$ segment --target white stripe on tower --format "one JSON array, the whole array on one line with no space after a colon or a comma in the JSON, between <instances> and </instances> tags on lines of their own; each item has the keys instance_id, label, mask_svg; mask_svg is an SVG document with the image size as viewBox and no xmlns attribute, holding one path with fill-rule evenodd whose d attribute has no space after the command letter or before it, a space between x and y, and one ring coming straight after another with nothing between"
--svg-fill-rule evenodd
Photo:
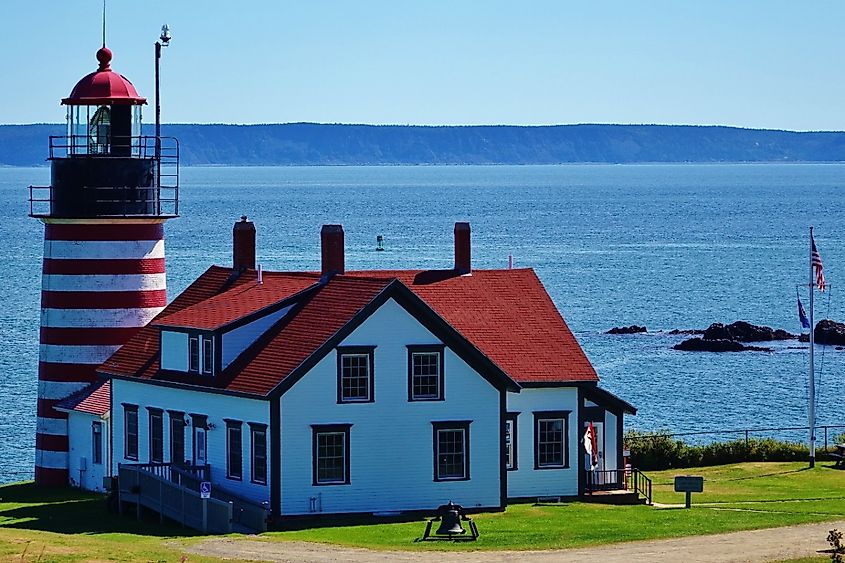
<instances>
[{"instance_id":1,"label":"white stripe on tower","mask_svg":"<svg viewBox=\"0 0 845 563\"><path fill-rule=\"evenodd\" d=\"M54 408L56 404L96 380L96 369L138 330L158 314L166 304L166 283L163 220L46 219L43 273L36 446L36 483L43 485L62 485L68 482L68 443L67 414Z\"/></svg>"}]
</instances>

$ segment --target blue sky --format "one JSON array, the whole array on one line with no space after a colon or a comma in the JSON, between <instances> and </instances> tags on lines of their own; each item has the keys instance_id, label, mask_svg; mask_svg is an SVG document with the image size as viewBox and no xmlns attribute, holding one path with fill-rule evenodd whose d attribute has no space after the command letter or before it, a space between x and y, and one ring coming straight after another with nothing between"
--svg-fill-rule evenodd
<instances>
[{"instance_id":1,"label":"blue sky","mask_svg":"<svg viewBox=\"0 0 845 563\"><path fill-rule=\"evenodd\" d=\"M340 123L445 124L663 123L672 124L713 124L801 130L845 130L845 3L838 0L808 2L734 0L614 1L404 1L169 0L109 0L108 43L115 55L112 67L131 79L142 94L153 99L152 47L163 21L170 24L174 38L163 59L163 121L168 122L267 123L301 121ZM4 33L0 34L0 123L62 122L64 114L58 103L80 77L96 68L94 54L101 41L101 0L3 0Z\"/></svg>"}]
</instances>

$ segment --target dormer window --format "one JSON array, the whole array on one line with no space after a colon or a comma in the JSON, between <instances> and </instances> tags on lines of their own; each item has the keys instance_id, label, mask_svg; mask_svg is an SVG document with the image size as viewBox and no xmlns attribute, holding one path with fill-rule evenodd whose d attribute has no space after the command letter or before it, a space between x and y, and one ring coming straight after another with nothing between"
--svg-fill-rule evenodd
<instances>
[{"instance_id":1,"label":"dormer window","mask_svg":"<svg viewBox=\"0 0 845 563\"><path fill-rule=\"evenodd\" d=\"M161 369L165 370L213 376L218 369L216 368L218 343L213 333L190 330L175 330L161 329Z\"/></svg>"},{"instance_id":2,"label":"dormer window","mask_svg":"<svg viewBox=\"0 0 845 563\"><path fill-rule=\"evenodd\" d=\"M199 344L199 337L189 337L189 371L194 372L198 372L199 370L200 359Z\"/></svg>"},{"instance_id":3,"label":"dormer window","mask_svg":"<svg viewBox=\"0 0 845 563\"><path fill-rule=\"evenodd\" d=\"M203 337L202 342L203 362L203 368L202 370L204 374L212 374L213 372L214 359L213 340L209 337Z\"/></svg>"}]
</instances>

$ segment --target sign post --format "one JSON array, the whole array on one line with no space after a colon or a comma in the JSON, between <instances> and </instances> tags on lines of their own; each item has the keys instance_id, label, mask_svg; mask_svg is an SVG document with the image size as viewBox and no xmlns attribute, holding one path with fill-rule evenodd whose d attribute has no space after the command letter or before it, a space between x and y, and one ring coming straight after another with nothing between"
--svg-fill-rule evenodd
<instances>
[{"instance_id":1,"label":"sign post","mask_svg":"<svg viewBox=\"0 0 845 563\"><path fill-rule=\"evenodd\" d=\"M691 508L691 493L695 492L699 493L703 492L703 477L699 476L676 476L674 480L674 488L675 492L685 492L685 508Z\"/></svg>"}]
</instances>

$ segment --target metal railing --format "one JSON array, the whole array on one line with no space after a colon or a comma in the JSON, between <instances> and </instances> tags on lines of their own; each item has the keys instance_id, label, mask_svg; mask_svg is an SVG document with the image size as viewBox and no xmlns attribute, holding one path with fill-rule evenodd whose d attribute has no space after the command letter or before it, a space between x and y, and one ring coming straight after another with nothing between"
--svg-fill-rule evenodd
<instances>
[{"instance_id":1,"label":"metal railing","mask_svg":"<svg viewBox=\"0 0 845 563\"><path fill-rule=\"evenodd\" d=\"M586 491L588 495L598 491L606 491L621 490L635 492L646 499L647 504L652 504L652 480L647 476L637 469L613 469L609 470L587 470Z\"/></svg>"},{"instance_id":2,"label":"metal railing","mask_svg":"<svg viewBox=\"0 0 845 563\"><path fill-rule=\"evenodd\" d=\"M794 433L795 441L805 441L809 432L810 426L791 426L789 427L770 427L710 430L685 432L659 432L636 435L627 435L624 439L628 442L648 439L663 438L701 437L710 436L714 437L723 436L730 436L736 439L744 439L747 447L750 445L750 440L760 434L769 434L769 438L779 434L782 438L787 433ZM838 433L845 433L845 425L818 425L814 427L816 436L817 446L826 450L836 445L830 441ZM799 436L797 432L804 432Z\"/></svg>"},{"instance_id":3,"label":"metal railing","mask_svg":"<svg viewBox=\"0 0 845 563\"><path fill-rule=\"evenodd\" d=\"M203 532L232 533L233 507L231 503L212 498L201 498L201 494L172 481L172 473L162 464L127 465L118 464L118 504L122 513L125 502L134 503L136 507L136 514L139 519L142 506L157 512L162 520L166 517Z\"/></svg>"},{"instance_id":4,"label":"metal railing","mask_svg":"<svg viewBox=\"0 0 845 563\"><path fill-rule=\"evenodd\" d=\"M49 139L49 159L94 157L101 158L128 158L152 159L159 157L164 163L178 162L179 156L179 144L177 139L173 137L160 137L160 151L156 145L157 137L145 135L128 136L66 135L51 135Z\"/></svg>"},{"instance_id":5,"label":"metal railing","mask_svg":"<svg viewBox=\"0 0 845 563\"><path fill-rule=\"evenodd\" d=\"M202 520L195 512L198 508L196 504L189 502L185 504L183 492L192 497L200 495L200 482L211 481L211 469L209 465L175 465L170 463L120 464L121 476L126 474L126 482L118 480L121 491L128 489L125 484L134 485L139 478L134 474L148 475L168 484L167 494L180 494L180 502L176 503L171 499L163 499L158 497L138 499L147 507L157 511L164 510L161 514L189 526L206 531L197 527L197 523L202 524ZM247 500L215 483L212 487L211 499L218 503L225 503L229 508L228 518L231 524L237 524L258 532L266 531L269 513L267 504ZM123 500L134 502L122 492Z\"/></svg>"},{"instance_id":6,"label":"metal railing","mask_svg":"<svg viewBox=\"0 0 845 563\"><path fill-rule=\"evenodd\" d=\"M84 187L83 199L91 210L102 209L108 209L107 215L114 216L125 216L148 215L137 211L140 206L151 211L150 215L159 216L178 216L179 212L178 186L166 187L149 187L110 186L106 187ZM53 215L53 205L56 200L54 196L54 188L50 186L29 186L30 217L44 217Z\"/></svg>"}]
</instances>

